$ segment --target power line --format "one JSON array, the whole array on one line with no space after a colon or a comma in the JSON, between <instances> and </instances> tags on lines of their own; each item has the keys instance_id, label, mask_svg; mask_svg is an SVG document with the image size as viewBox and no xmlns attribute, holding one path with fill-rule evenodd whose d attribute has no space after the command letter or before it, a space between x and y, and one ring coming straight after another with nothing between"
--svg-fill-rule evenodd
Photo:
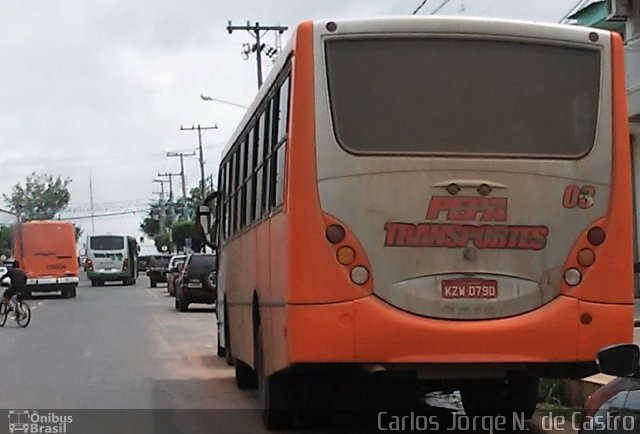
<instances>
[{"instance_id":1,"label":"power line","mask_svg":"<svg viewBox=\"0 0 640 434\"><path fill-rule=\"evenodd\" d=\"M137 210L121 212L108 213L104 214L89 215L76 217L61 217L62 220L81 220L85 219L98 218L116 216L130 214L138 214L148 212L145 208L144 210L140 209L142 210Z\"/></svg>"},{"instance_id":2,"label":"power line","mask_svg":"<svg viewBox=\"0 0 640 434\"><path fill-rule=\"evenodd\" d=\"M437 7L429 14L434 15L438 12L446 5L451 1L449 0L444 0L443 3L442 3Z\"/></svg>"},{"instance_id":3,"label":"power line","mask_svg":"<svg viewBox=\"0 0 640 434\"><path fill-rule=\"evenodd\" d=\"M416 15L423 7L427 2L429 0L423 0L419 6L413 11L412 15Z\"/></svg>"}]
</instances>

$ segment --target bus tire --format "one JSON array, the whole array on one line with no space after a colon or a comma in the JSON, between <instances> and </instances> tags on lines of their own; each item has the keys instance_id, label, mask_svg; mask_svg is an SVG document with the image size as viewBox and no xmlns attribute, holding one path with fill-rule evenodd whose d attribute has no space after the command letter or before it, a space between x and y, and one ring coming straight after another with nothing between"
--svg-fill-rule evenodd
<instances>
[{"instance_id":1,"label":"bus tire","mask_svg":"<svg viewBox=\"0 0 640 434\"><path fill-rule=\"evenodd\" d=\"M263 423L267 430L272 430L287 429L292 427L294 423L296 414L291 397L292 385L286 373L275 373L271 375L265 375L265 368L264 353L261 327L258 327L256 359L257 362L256 367L261 408Z\"/></svg>"},{"instance_id":2,"label":"bus tire","mask_svg":"<svg viewBox=\"0 0 640 434\"><path fill-rule=\"evenodd\" d=\"M530 419L533 415L537 406L538 394L539 378L535 373L527 372L514 372L507 376L507 402L511 411L523 415L525 419Z\"/></svg>"},{"instance_id":3,"label":"bus tire","mask_svg":"<svg viewBox=\"0 0 640 434\"><path fill-rule=\"evenodd\" d=\"M70 296L71 298L75 298L77 294L77 286L75 285L73 285L70 290Z\"/></svg>"},{"instance_id":4,"label":"bus tire","mask_svg":"<svg viewBox=\"0 0 640 434\"><path fill-rule=\"evenodd\" d=\"M178 310L181 312L187 312L189 304L189 302L183 298L176 298L178 306Z\"/></svg>"},{"instance_id":5,"label":"bus tire","mask_svg":"<svg viewBox=\"0 0 640 434\"><path fill-rule=\"evenodd\" d=\"M97 286L97 282L93 279L91 279L91 285L92 287L96 287Z\"/></svg>"},{"instance_id":6,"label":"bus tire","mask_svg":"<svg viewBox=\"0 0 640 434\"><path fill-rule=\"evenodd\" d=\"M151 278L150 281L150 287L152 288L156 288L157 286L157 281L156 283L155 279Z\"/></svg>"},{"instance_id":7,"label":"bus tire","mask_svg":"<svg viewBox=\"0 0 640 434\"><path fill-rule=\"evenodd\" d=\"M525 419L530 419L535 411L538 397L538 376L528 372L509 372L506 379L480 381L469 384L462 391L462 400L465 411L469 416L490 416L501 415L510 417L523 415Z\"/></svg>"},{"instance_id":8,"label":"bus tire","mask_svg":"<svg viewBox=\"0 0 640 434\"><path fill-rule=\"evenodd\" d=\"M233 366L235 362L233 357L231 341L230 335L229 316L226 298L223 302L224 320L223 329L225 340L225 359L228 366Z\"/></svg>"},{"instance_id":9,"label":"bus tire","mask_svg":"<svg viewBox=\"0 0 640 434\"><path fill-rule=\"evenodd\" d=\"M219 357L221 358L226 356L226 349L218 344L217 349L217 357Z\"/></svg>"},{"instance_id":10,"label":"bus tire","mask_svg":"<svg viewBox=\"0 0 640 434\"><path fill-rule=\"evenodd\" d=\"M236 384L238 388L242 390L255 389L257 386L257 376L255 371L248 365L240 360L236 360L235 367L235 374Z\"/></svg>"},{"instance_id":11,"label":"bus tire","mask_svg":"<svg viewBox=\"0 0 640 434\"><path fill-rule=\"evenodd\" d=\"M67 287L62 287L61 292L61 297L67 299L65 298L70 298L70 289Z\"/></svg>"}]
</instances>

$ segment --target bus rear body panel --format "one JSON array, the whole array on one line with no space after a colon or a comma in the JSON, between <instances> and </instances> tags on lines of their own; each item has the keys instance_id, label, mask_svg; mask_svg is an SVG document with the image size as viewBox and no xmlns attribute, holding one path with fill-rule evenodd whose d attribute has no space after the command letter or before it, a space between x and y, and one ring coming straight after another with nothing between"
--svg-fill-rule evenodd
<instances>
[{"instance_id":1,"label":"bus rear body panel","mask_svg":"<svg viewBox=\"0 0 640 434\"><path fill-rule=\"evenodd\" d=\"M110 281L118 281L134 279L137 277L137 244L134 238L129 236L107 234L103 235L87 236L87 257L90 265L87 269L87 277L91 280L103 282Z\"/></svg>"},{"instance_id":2,"label":"bus rear body panel","mask_svg":"<svg viewBox=\"0 0 640 434\"><path fill-rule=\"evenodd\" d=\"M475 371L456 368L482 365L496 372L530 367L549 377L592 372L597 350L609 344L632 341L633 306L631 178L621 38L606 31L564 26L487 20L431 18L337 21L337 31L327 31L327 22L301 23L232 139L221 164L222 223L218 278L221 326L226 322L233 356L255 368L257 342L263 345L266 375L298 365L351 364L414 368L424 372L442 365L461 380ZM292 70L283 205L243 224L241 216L251 212L251 182L260 172L259 164L238 182L242 144L257 127L266 103L289 64ZM327 229L340 225L336 242Z\"/></svg>"},{"instance_id":3,"label":"bus rear body panel","mask_svg":"<svg viewBox=\"0 0 640 434\"><path fill-rule=\"evenodd\" d=\"M13 230L14 244L14 256L27 276L27 286L29 291L40 292L60 291L63 287L76 286L79 281L79 270L74 225L68 222L48 221L33 221L15 225Z\"/></svg>"},{"instance_id":4,"label":"bus rear body panel","mask_svg":"<svg viewBox=\"0 0 640 434\"><path fill-rule=\"evenodd\" d=\"M337 23L338 32L326 32L325 23L302 24L296 33L290 142L287 159L288 266L286 337L288 360L271 366L273 371L298 363L322 363L577 364L593 361L598 350L609 344L632 341L633 301L630 163L620 38L598 30L597 42L589 39L593 29L487 23L470 19L461 31L458 20L434 19L426 30L421 21L389 20L380 25L370 21ZM528 54L541 65L533 68L541 77L510 77L508 71ZM446 93L414 81L407 71L441 87L438 74L446 73L449 66L448 79L461 79ZM332 245L324 232L332 223L344 227L345 239ZM347 266L337 262L339 248L350 247L356 256ZM473 58L491 58L505 69L493 74ZM365 283L353 283L355 267L363 267L369 272ZM452 50L471 54L484 47L489 51L473 56L452 56ZM561 82L566 74L583 77L576 83ZM405 45L406 62L398 55L398 40ZM589 230L601 228L605 235L603 243ZM420 49L431 56L431 62L420 61ZM274 330L273 347L279 347L280 332ZM546 97L559 109L540 104ZM418 128L413 124L431 123L433 128ZM558 116L564 120L558 126L549 123ZM397 57L385 61L384 52ZM402 68L410 60L416 68Z\"/></svg>"}]
</instances>

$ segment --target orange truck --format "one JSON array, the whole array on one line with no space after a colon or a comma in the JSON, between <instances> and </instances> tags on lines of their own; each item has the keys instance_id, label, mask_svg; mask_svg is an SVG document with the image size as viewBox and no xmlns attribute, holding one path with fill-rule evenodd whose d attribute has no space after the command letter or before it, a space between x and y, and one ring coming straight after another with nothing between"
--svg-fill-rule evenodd
<instances>
[{"instance_id":1,"label":"orange truck","mask_svg":"<svg viewBox=\"0 0 640 434\"><path fill-rule=\"evenodd\" d=\"M55 292L59 291L64 298L75 297L77 286L79 282L79 269L74 225L68 222L56 221L33 221L13 225L13 246L15 260L19 261L20 267L27 275L27 297L33 292Z\"/></svg>"}]
</instances>

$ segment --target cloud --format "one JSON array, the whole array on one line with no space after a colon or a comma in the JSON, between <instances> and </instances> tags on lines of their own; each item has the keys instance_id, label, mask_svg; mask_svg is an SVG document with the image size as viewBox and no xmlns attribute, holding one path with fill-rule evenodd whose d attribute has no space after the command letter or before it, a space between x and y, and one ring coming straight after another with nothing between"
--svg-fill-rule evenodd
<instances>
[{"instance_id":1,"label":"cloud","mask_svg":"<svg viewBox=\"0 0 640 434\"><path fill-rule=\"evenodd\" d=\"M214 102L205 103L198 97L203 90L215 97L249 106L256 91L255 65L254 60L244 61L240 55L241 45L252 40L245 32L226 33L227 21L242 25L247 21L294 26L302 20L312 18L338 18L411 13L418 2L390 2L381 0L303 1L279 1L143 0L135 2L120 0L64 0L33 2L6 0L0 3L0 51L4 55L0 72L0 139L3 151L0 155L0 193L8 193L13 185L35 170L72 177L71 191L73 203L89 202L89 175L92 179L95 203L147 199L157 186L150 181L160 172L179 171L178 160L165 158L166 150L195 149L198 139L193 133L178 131L181 124L219 125L219 129L210 131L204 136L207 173L214 172L224 143L232 133L243 114L243 110ZM552 0L534 2L499 0L482 0L474 3L479 8L499 16L551 16L557 8ZM97 223L96 230L135 233L140 216L101 219ZM198 161L187 159L186 169L189 186L196 185L199 178ZM274 45L273 35L266 35L265 42ZM448 12L457 13L454 0Z\"/></svg>"}]
</instances>

